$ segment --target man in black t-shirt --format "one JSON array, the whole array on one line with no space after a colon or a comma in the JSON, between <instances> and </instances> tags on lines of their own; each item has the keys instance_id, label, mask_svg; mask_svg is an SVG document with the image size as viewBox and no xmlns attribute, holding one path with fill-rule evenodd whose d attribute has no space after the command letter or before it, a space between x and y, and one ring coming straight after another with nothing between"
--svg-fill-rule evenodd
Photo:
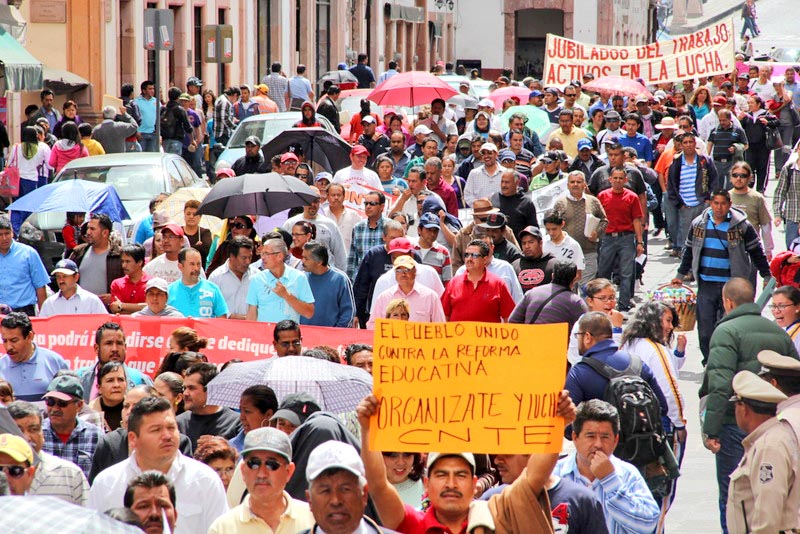
<instances>
[{"instance_id":1,"label":"man in black t-shirt","mask_svg":"<svg viewBox=\"0 0 800 534\"><path fill-rule=\"evenodd\" d=\"M534 226L528 226L519 233L522 256L511 263L513 267L524 292L538 286L550 283L552 279L553 266L557 259L551 253L543 254L542 245L542 235L540 229Z\"/></svg>"},{"instance_id":2,"label":"man in black t-shirt","mask_svg":"<svg viewBox=\"0 0 800 534\"><path fill-rule=\"evenodd\" d=\"M373 71L367 64L368 58L367 54L362 53L357 56L357 64L350 68L349 71L357 78L358 82L357 88L360 89L374 88L376 84L376 79Z\"/></svg>"},{"instance_id":3,"label":"man in black t-shirt","mask_svg":"<svg viewBox=\"0 0 800 534\"><path fill-rule=\"evenodd\" d=\"M196 363L189 368L185 377L184 404L186 411L176 418L180 433L185 434L191 441L193 450L197 450L197 441L201 435L219 436L229 440L235 437L241 431L241 423L238 415L229 408L225 407L207 404L207 385L218 373L216 366L208 363Z\"/></svg>"}]
</instances>

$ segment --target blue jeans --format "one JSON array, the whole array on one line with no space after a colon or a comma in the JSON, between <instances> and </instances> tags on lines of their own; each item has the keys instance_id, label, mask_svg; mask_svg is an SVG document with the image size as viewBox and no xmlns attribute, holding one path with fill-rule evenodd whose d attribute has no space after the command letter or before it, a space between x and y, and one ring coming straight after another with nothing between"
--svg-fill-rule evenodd
<instances>
[{"instance_id":1,"label":"blue jeans","mask_svg":"<svg viewBox=\"0 0 800 534\"><path fill-rule=\"evenodd\" d=\"M697 290L697 302L696 309L699 343L702 356L702 362L705 367L708 359L710 340L717 322L721 319L724 314L724 309L722 303L722 288L725 282L706 282L699 278Z\"/></svg>"},{"instance_id":2,"label":"blue jeans","mask_svg":"<svg viewBox=\"0 0 800 534\"><path fill-rule=\"evenodd\" d=\"M665 220L668 236L673 249L678 249L682 247L682 243L679 244L678 237L679 232L678 227L679 225L678 210L673 203L669 200L667 191L662 194L662 210Z\"/></svg>"},{"instance_id":3,"label":"blue jeans","mask_svg":"<svg viewBox=\"0 0 800 534\"><path fill-rule=\"evenodd\" d=\"M611 278L613 267L618 263L620 281L619 288L619 308L631 308L632 285L634 273L634 264L636 253L636 242L634 233L621 234L623 235L614 236L607 234L603 236L598 254L598 278Z\"/></svg>"},{"instance_id":4,"label":"blue jeans","mask_svg":"<svg viewBox=\"0 0 800 534\"><path fill-rule=\"evenodd\" d=\"M747 30L749 29L751 33L751 38L756 36L760 33L756 31L755 24L755 20L751 18L745 17L743 19L743 25L740 37L740 39L743 39L745 35Z\"/></svg>"},{"instance_id":5,"label":"blue jeans","mask_svg":"<svg viewBox=\"0 0 800 534\"><path fill-rule=\"evenodd\" d=\"M720 442L720 449L715 458L716 462L717 479L719 492L719 500L720 522L723 534L728 534L726 519L726 509L730 479L730 475L736 468L744 453L742 442L746 434L735 425L723 425L720 431L718 438Z\"/></svg>"},{"instance_id":6,"label":"blue jeans","mask_svg":"<svg viewBox=\"0 0 800 534\"><path fill-rule=\"evenodd\" d=\"M134 141L132 142L126 141L125 146L125 151L128 152L142 152L142 148L139 142L138 141Z\"/></svg>"},{"instance_id":7,"label":"blue jeans","mask_svg":"<svg viewBox=\"0 0 800 534\"><path fill-rule=\"evenodd\" d=\"M167 139L163 139L163 148L165 153L171 153L180 156L182 155L183 145L181 140Z\"/></svg>"},{"instance_id":8,"label":"blue jeans","mask_svg":"<svg viewBox=\"0 0 800 534\"><path fill-rule=\"evenodd\" d=\"M158 139L154 133L141 133L141 138L140 142L141 148L143 152L159 152L159 144Z\"/></svg>"},{"instance_id":9,"label":"blue jeans","mask_svg":"<svg viewBox=\"0 0 800 534\"><path fill-rule=\"evenodd\" d=\"M794 221L784 220L785 228L785 243L788 250L793 240L800 235L798 229L800 223Z\"/></svg>"}]
</instances>

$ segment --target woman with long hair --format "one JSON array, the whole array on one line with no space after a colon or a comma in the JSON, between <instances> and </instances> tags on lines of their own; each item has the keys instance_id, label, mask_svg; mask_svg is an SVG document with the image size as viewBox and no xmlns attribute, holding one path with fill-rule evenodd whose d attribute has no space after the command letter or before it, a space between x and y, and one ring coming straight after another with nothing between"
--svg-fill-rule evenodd
<instances>
[{"instance_id":1,"label":"woman with long hair","mask_svg":"<svg viewBox=\"0 0 800 534\"><path fill-rule=\"evenodd\" d=\"M157 375L154 381L154 386L158 391L161 396L169 401L173 411L176 416L184 412L183 394L185 387L183 377L178 373L170 371L166 371Z\"/></svg>"},{"instance_id":2,"label":"woman with long hair","mask_svg":"<svg viewBox=\"0 0 800 534\"><path fill-rule=\"evenodd\" d=\"M243 449L245 435L251 431L258 428L270 426L270 420L278 408L278 401L275 393L269 386L260 384L251 386L244 390L240 397L239 411L242 428L239 434L230 440L231 445L239 452Z\"/></svg>"},{"instance_id":3,"label":"woman with long hair","mask_svg":"<svg viewBox=\"0 0 800 534\"><path fill-rule=\"evenodd\" d=\"M124 366L121 362L111 361L102 365L97 374L97 380L98 396L88 405L91 410L103 413L104 430L107 432L115 430L121 425L123 403L127 387L127 380Z\"/></svg>"},{"instance_id":4,"label":"woman with long hair","mask_svg":"<svg viewBox=\"0 0 800 534\"><path fill-rule=\"evenodd\" d=\"M766 142L767 128L780 126L779 120L765 109L763 99L757 95L750 95L747 100L748 104L748 113L743 114L740 118L741 125L747 135L748 143L748 148L745 153L745 159L750 165L755 175L757 191L763 194L767 184L769 168L769 160L770 152L767 148Z\"/></svg>"},{"instance_id":5,"label":"woman with long hair","mask_svg":"<svg viewBox=\"0 0 800 534\"><path fill-rule=\"evenodd\" d=\"M785 330L794 343L796 348L800 349L800 289L793 286L785 285L774 290L772 296L772 301L769 307L777 324Z\"/></svg>"},{"instance_id":6,"label":"woman with long hair","mask_svg":"<svg viewBox=\"0 0 800 534\"><path fill-rule=\"evenodd\" d=\"M77 124L70 122L66 122L62 128L62 138L57 141L53 147L49 159L49 166L54 169L56 174L69 162L76 159L89 156L88 150L83 146Z\"/></svg>"},{"instance_id":7,"label":"woman with long hair","mask_svg":"<svg viewBox=\"0 0 800 534\"><path fill-rule=\"evenodd\" d=\"M452 187L456 195L457 202L459 210L466 207L463 198L463 190L465 186L465 180L459 176L455 174L456 168L456 154L451 154L442 158L442 163L441 180L445 182Z\"/></svg>"},{"instance_id":8,"label":"woman with long hair","mask_svg":"<svg viewBox=\"0 0 800 534\"><path fill-rule=\"evenodd\" d=\"M8 166L17 166L20 176L20 189L19 196L23 196L29 192L47 184L50 169L49 165L51 150L47 144L39 140L38 134L35 127L28 126L23 128L21 142L9 149Z\"/></svg>"},{"instance_id":9,"label":"woman with long hair","mask_svg":"<svg viewBox=\"0 0 800 534\"><path fill-rule=\"evenodd\" d=\"M695 92L692 96L689 103L690 106L694 111L697 123L711 111L711 99L710 94L707 88L702 86L697 88Z\"/></svg>"},{"instance_id":10,"label":"woman with long hair","mask_svg":"<svg viewBox=\"0 0 800 534\"><path fill-rule=\"evenodd\" d=\"M395 487L403 503L419 510L422 503L422 498L425 490L422 481L422 476L425 471L421 453L393 452L383 452L382 455L385 466L387 480Z\"/></svg>"},{"instance_id":11,"label":"woman with long hair","mask_svg":"<svg viewBox=\"0 0 800 534\"><path fill-rule=\"evenodd\" d=\"M302 260L302 254L304 245L310 241L316 239L316 225L306 221L297 221L292 228L292 235L293 241L290 250L290 254L297 258ZM300 264L300 270L304 270Z\"/></svg>"},{"instance_id":12,"label":"woman with long hair","mask_svg":"<svg viewBox=\"0 0 800 534\"><path fill-rule=\"evenodd\" d=\"M208 346L208 339L198 335L197 331L189 327L184 326L176 329L172 332L168 341L170 351L183 352L190 351L199 352Z\"/></svg>"},{"instance_id":13,"label":"woman with long hair","mask_svg":"<svg viewBox=\"0 0 800 534\"><path fill-rule=\"evenodd\" d=\"M636 356L650 368L668 404L668 416L664 422L664 429L679 467L683 458L687 436L683 397L679 389L677 372L685 362L686 337L682 334L678 334L675 350L669 348L673 338L674 329L679 326L679 319L674 308L666 303L658 301L650 301L640 307L626 328L622 337L621 350ZM672 481L669 493L661 498L661 515L656 533L663 533L665 516L674 498L677 478Z\"/></svg>"}]
</instances>

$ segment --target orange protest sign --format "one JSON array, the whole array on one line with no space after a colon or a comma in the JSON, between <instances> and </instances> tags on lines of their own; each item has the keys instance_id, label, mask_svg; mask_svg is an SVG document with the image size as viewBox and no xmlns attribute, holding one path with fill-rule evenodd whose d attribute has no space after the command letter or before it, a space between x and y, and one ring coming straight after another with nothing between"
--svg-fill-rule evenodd
<instances>
[{"instance_id":1,"label":"orange protest sign","mask_svg":"<svg viewBox=\"0 0 800 534\"><path fill-rule=\"evenodd\" d=\"M564 427L563 419L556 416L558 394L563 388L566 370L567 324L533 325L464 322L440 323L417 323L379 319L375 326L373 377L375 394L379 401L378 413L370 422L370 446L372 450L403 452L429 451L520 454L557 452L561 450Z\"/></svg>"}]
</instances>

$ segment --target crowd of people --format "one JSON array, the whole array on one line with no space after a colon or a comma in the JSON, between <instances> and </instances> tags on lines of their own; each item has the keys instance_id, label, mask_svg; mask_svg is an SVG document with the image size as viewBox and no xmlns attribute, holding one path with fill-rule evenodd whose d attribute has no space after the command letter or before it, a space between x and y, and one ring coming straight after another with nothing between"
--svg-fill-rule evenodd
<instances>
[{"instance_id":1,"label":"crowd of people","mask_svg":"<svg viewBox=\"0 0 800 534\"><path fill-rule=\"evenodd\" d=\"M248 212L228 217L218 235L201 226L197 201L185 202L182 225L172 220L155 197L127 243L104 213L69 213L63 233L68 251L49 274L34 249L16 240L11 222L0 215L0 300L7 314L0 323L6 355L0 358L0 398L20 431L0 434L0 467L13 495L52 495L136 523L148 533L327 532L562 532L661 533L678 485L687 439L685 403L676 375L690 356L704 364L702 440L716 462L722 532L788 532L800 528L800 481L797 471L800 317L798 151L800 90L792 68L777 82L765 65L750 72L657 85L651 92L628 96L583 90L591 75L558 89L528 78L519 83L500 75L494 86L527 86L528 102L510 99L498 108L490 98L460 107L435 98L414 117L387 108L375 114L367 100L351 123L349 167L321 172L295 147L265 162L259 138L247 138L245 156L209 176L213 182L246 173L274 171L309 183L320 198L289 212L280 224ZM557 413L567 421L565 453L532 455L375 451L369 446L369 422L378 410L378 400L370 395L348 414L330 414L315 397L303 393L279 399L267 384L244 391L238 410L209 404L207 386L221 371L204 356L204 334L183 326L171 334L169 352L152 378L126 365L126 336L113 316L214 318L272 323L275 356L306 356L372 371L372 346L359 343L345 347L304 347L301 327L371 328L379 318L425 322L466 321L568 325L568 367ZM334 110L340 87L329 83L318 101L301 68L288 80L276 63L260 85L232 87L217 99L191 77L185 91L169 89L159 141L150 126L156 118L153 85L144 81L137 99L124 87L125 109L104 109L104 121L88 135L108 151L163 150L181 154L202 175L205 134L222 145L247 115L297 109L303 115L296 128L317 124L316 115ZM55 169L95 146L70 133L85 126L75 114L60 116L46 90L16 150L31 170L29 189L40 185L39 168ZM74 314L110 315L95 331L95 364L70 371L63 356L37 343L30 318ZM662 232L675 268L673 291L691 301L696 314L700 354L688 356L682 309L642 283L643 269ZM516 104L546 112L552 124L547 133L528 129L526 113L501 114ZM779 281L771 299L772 319L762 316L754 296L759 277ZM397 64L376 79L363 56L354 68L367 88L397 73ZM555 183L564 186L545 213L537 214L534 197ZM784 222L788 252L773 255L772 227ZM638 411L620 400L625 387L634 387L649 404ZM771 207L763 196L773 166L779 181Z\"/></svg>"}]
</instances>

